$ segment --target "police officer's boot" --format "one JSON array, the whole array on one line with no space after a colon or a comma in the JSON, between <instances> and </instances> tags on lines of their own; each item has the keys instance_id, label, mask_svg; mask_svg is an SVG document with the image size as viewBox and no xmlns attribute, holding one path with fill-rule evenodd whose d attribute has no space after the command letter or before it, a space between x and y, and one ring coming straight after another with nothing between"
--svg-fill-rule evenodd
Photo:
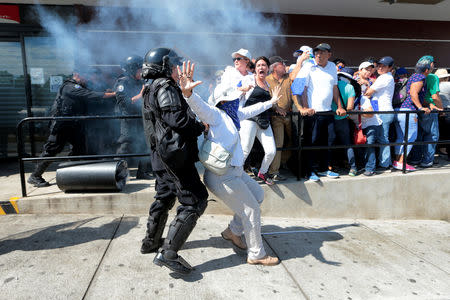
<instances>
[{"instance_id":1,"label":"police officer's boot","mask_svg":"<svg viewBox=\"0 0 450 300\"><path fill-rule=\"evenodd\" d=\"M138 165L138 169L136 175L136 179L148 179L146 180L152 179L154 178L151 164L150 159L142 159L144 160L139 160Z\"/></svg>"},{"instance_id":2,"label":"police officer's boot","mask_svg":"<svg viewBox=\"0 0 450 300\"><path fill-rule=\"evenodd\" d=\"M51 163L52 162L47 161L43 161L38 163L37 163L36 167L34 171L30 176L27 181L30 185L31 184L36 187L46 187L50 185L46 180L42 178L42 175Z\"/></svg>"},{"instance_id":3,"label":"police officer's boot","mask_svg":"<svg viewBox=\"0 0 450 300\"><path fill-rule=\"evenodd\" d=\"M185 242L195 226L199 216L196 212L190 211L181 211L176 217L170 225L169 231L162 247L158 252L153 261L157 266L165 266L174 272L181 274L189 274L193 269L182 257L177 254Z\"/></svg>"},{"instance_id":4,"label":"police officer's boot","mask_svg":"<svg viewBox=\"0 0 450 300\"><path fill-rule=\"evenodd\" d=\"M152 216L149 216L147 224L147 229L145 238L142 240L141 253L144 254L155 252L163 245L164 239L161 238L168 218L168 212L166 212L156 217Z\"/></svg>"}]
</instances>

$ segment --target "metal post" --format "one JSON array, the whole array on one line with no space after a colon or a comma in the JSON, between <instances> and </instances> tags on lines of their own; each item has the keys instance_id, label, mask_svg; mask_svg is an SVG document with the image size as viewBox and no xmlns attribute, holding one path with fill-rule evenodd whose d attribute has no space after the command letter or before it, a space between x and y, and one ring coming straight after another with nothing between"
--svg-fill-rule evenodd
<instances>
[{"instance_id":1,"label":"metal post","mask_svg":"<svg viewBox=\"0 0 450 300\"><path fill-rule=\"evenodd\" d=\"M403 158L402 171L405 175L406 171L406 166L407 152L408 140L409 128L409 124L410 112L406 110L405 127L404 139Z\"/></svg>"},{"instance_id":2,"label":"metal post","mask_svg":"<svg viewBox=\"0 0 450 300\"><path fill-rule=\"evenodd\" d=\"M17 128L17 150L19 163L20 179L21 183L22 197L26 197L27 196L25 179L24 168L24 163L22 159L23 152L23 145L22 128L23 120L18 123Z\"/></svg>"}]
</instances>

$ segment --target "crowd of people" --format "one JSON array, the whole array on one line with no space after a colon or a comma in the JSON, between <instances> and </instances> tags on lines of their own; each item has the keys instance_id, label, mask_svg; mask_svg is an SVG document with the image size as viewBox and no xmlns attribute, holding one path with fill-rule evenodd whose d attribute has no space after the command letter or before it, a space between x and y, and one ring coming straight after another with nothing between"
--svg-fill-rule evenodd
<instances>
[{"instance_id":1,"label":"crowd of people","mask_svg":"<svg viewBox=\"0 0 450 300\"><path fill-rule=\"evenodd\" d=\"M380 170L401 169L405 162L407 171L415 171L414 164L424 167L432 166L437 144L408 146L406 158L402 146L396 146L393 158L388 142L438 141L440 132L444 139L448 139L449 114L442 111L450 108L450 90L449 75L444 68L434 72L435 58L427 54L417 61L414 73L409 76L404 68L395 69L394 59L388 55L377 60L370 58L363 60L356 71L347 67L342 59L330 60L332 54L330 45L322 43L315 47L303 46L293 54L298 60L289 67L281 56L251 58L250 50L240 49L230 54L234 65L217 72L216 84L208 99L203 99L193 90L203 82L194 80L195 66L167 48L154 48L144 57L129 56L122 66L124 72L116 81L113 92L95 92L86 87L87 76L80 68L60 87L54 105L54 116L75 116L85 114L85 102L115 97L118 112L125 115L142 113L143 122L134 124L125 119L121 120L117 154L140 151L130 132L137 132L139 140L145 140L150 150L150 160L139 164L138 176L155 175L155 200L150 207L146 232L140 249L143 254L156 252L153 262L180 274L188 274L194 269L178 254L207 206L208 190L213 193L233 211L234 215L228 227L220 234L237 248L247 252L247 263L271 266L279 263L279 259L266 254L261 236L260 206L264 198L263 189L247 172L269 185L284 179L279 169L288 162L290 152L276 150L293 145L294 137L301 137L302 145L317 146L347 145L346 160L350 176L358 175L358 164L363 166L365 176L374 176L378 164ZM52 121L47 142L44 146L43 157L54 156L69 142L75 154L84 154L81 123L74 121ZM331 150L303 151L308 180L319 181L321 176L337 178L335 152ZM198 160L198 137L203 134L206 140L219 146L229 159L223 173L206 168L202 183L195 164ZM39 187L49 185L41 176L50 163L45 160L38 164L27 182ZM170 224L166 237L162 238L169 211L178 199L179 204L175 218ZM260 142L264 155L245 166L252 153L256 137ZM291 117L294 110L302 116L302 131L296 133ZM381 144L377 160L375 147L353 148L353 143ZM450 153L447 144L446 155Z\"/></svg>"},{"instance_id":2,"label":"crowd of people","mask_svg":"<svg viewBox=\"0 0 450 300\"><path fill-rule=\"evenodd\" d=\"M313 48L305 45L293 53L297 60L296 64L286 65L287 61L279 56L252 58L249 50L241 49L231 54L234 64L220 73L219 83L240 90L244 95L239 106L245 106L269 99L275 88L281 88L280 100L271 110L241 122L240 136L245 158L250 154L256 136L262 146L265 156L257 163L247 162L246 168L258 179L270 185L285 179L278 170L289 160L290 151L276 151L276 148L291 148L295 134L300 134L303 146L324 146L361 144L354 136L359 132L366 144L404 143L407 126L408 142L437 142L439 138L448 139L449 114L441 111L450 108L448 88L449 75L446 69L435 70L434 56L426 55L417 60L413 74L409 74L405 68L395 66L394 58L387 56L377 59L369 57L360 63L357 70L347 67L345 61L339 58L330 61L332 54L331 46L323 42ZM437 144L407 146L407 164L402 145L394 147L391 155L391 146L383 146L360 148L347 147L345 165L348 169L348 175L355 176L361 173L370 176L387 170L402 169L405 160L406 171L415 171L417 167L427 168L433 165ZM312 181L319 181L321 176L340 178L334 165L340 164L339 151L325 150L303 152L306 177ZM297 111L303 116L303 129L301 133L294 133L288 112ZM448 145L443 149L437 148L448 156ZM352 115L351 111L364 113ZM406 111L415 111L407 116Z\"/></svg>"}]
</instances>

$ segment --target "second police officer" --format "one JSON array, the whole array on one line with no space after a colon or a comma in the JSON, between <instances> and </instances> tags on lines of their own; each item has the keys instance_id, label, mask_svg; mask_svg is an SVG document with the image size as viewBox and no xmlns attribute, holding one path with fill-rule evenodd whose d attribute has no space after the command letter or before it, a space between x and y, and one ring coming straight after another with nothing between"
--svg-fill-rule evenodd
<instances>
[{"instance_id":1,"label":"second police officer","mask_svg":"<svg viewBox=\"0 0 450 300\"><path fill-rule=\"evenodd\" d=\"M195 226L198 218L202 215L207 205L208 192L201 181L194 163L198 160L197 137L205 130L205 126L196 120L195 116L184 99L177 83L178 79L178 73L176 66L182 64L182 59L172 49L164 48L156 48L149 51L145 57L142 74L144 79L154 79L152 83L146 86L143 93L144 103L143 107L144 131L151 148L151 161L156 180L155 188L156 192L155 200L150 207L146 235L142 242L141 253L157 252L153 262L160 266L164 266L177 273L186 274L191 272L192 268L178 253ZM168 216L168 211L173 207L176 197L180 203L175 219L171 223L165 240L161 239ZM159 149L167 135L173 137L168 142L165 153ZM165 158L172 151L177 154L169 160ZM158 133L160 128L164 128L164 135Z\"/></svg>"},{"instance_id":2,"label":"second police officer","mask_svg":"<svg viewBox=\"0 0 450 300\"><path fill-rule=\"evenodd\" d=\"M86 115L88 101L98 101L104 98L110 98L115 96L115 92L98 92L87 89L86 84L90 74L87 70L87 66L79 66L74 72L72 77L63 82L57 93L52 109L51 115L55 117L69 117ZM83 123L77 120L64 121L58 120L53 120L50 124L50 134L46 142L43 147L43 151L40 157L51 157L61 152L68 142L72 147L71 151L69 155L81 155L86 154L85 143L85 135ZM49 183L41 176L52 162L46 160L38 162L34 171L29 178L27 182L37 187L42 187L49 186Z\"/></svg>"},{"instance_id":3,"label":"second police officer","mask_svg":"<svg viewBox=\"0 0 450 300\"><path fill-rule=\"evenodd\" d=\"M121 66L124 73L117 79L115 84L116 100L116 109L120 115L139 115L142 111L141 91L143 87L143 81L141 78L142 65L143 61L142 57L133 54L125 59ZM143 130L142 119L121 119L120 124L120 135L117 141L119 145L116 154L122 154L141 153L148 152L147 145L145 141L141 137ZM151 179L151 166L149 158L140 158L138 161L138 168L136 176L137 179ZM133 164L129 161L130 166Z\"/></svg>"}]
</instances>

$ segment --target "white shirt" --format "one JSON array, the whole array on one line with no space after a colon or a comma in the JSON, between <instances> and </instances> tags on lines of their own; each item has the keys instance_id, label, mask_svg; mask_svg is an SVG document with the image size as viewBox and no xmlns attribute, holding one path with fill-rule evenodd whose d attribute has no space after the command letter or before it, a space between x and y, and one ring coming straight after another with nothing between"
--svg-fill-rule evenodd
<instances>
[{"instance_id":1,"label":"white shirt","mask_svg":"<svg viewBox=\"0 0 450 300\"><path fill-rule=\"evenodd\" d=\"M224 148L232 153L231 165L239 167L244 165L244 155L239 137L239 133L231 118L222 110L216 107L210 105L203 101L199 95L195 93L192 93L191 97L187 98L186 100L191 109L198 117L202 121L210 125L207 138L220 145ZM238 116L241 121L252 117L272 107L273 103L270 99L269 101L261 102L247 107L239 108L238 112Z\"/></svg>"},{"instance_id":2,"label":"white shirt","mask_svg":"<svg viewBox=\"0 0 450 300\"><path fill-rule=\"evenodd\" d=\"M248 71L246 75L242 75L237 69L231 66L227 66L221 78L221 84L223 84L226 86L231 86L235 88L237 88L238 83L247 75L253 74L249 72Z\"/></svg>"},{"instance_id":3,"label":"white shirt","mask_svg":"<svg viewBox=\"0 0 450 300\"><path fill-rule=\"evenodd\" d=\"M372 94L372 101L378 101L378 111L392 111L393 109L392 102L392 98L394 93L395 85L394 79L391 73L389 72L379 76L374 83L370 88L376 91Z\"/></svg>"},{"instance_id":4,"label":"white shirt","mask_svg":"<svg viewBox=\"0 0 450 300\"><path fill-rule=\"evenodd\" d=\"M441 98L443 106L443 107L447 109L450 108L450 82L440 82L439 87L440 91L439 94Z\"/></svg>"},{"instance_id":5,"label":"white shirt","mask_svg":"<svg viewBox=\"0 0 450 300\"><path fill-rule=\"evenodd\" d=\"M329 61L325 67L321 67L315 63L309 63L304 65L297 76L297 78L305 78L305 86L307 87L308 105L309 108L313 108L317 112L328 111L332 110L331 106L333 99L333 89L336 84L337 86L337 72L335 64Z\"/></svg>"},{"instance_id":6,"label":"white shirt","mask_svg":"<svg viewBox=\"0 0 450 300\"><path fill-rule=\"evenodd\" d=\"M362 129L366 128L370 126L377 126L382 124L382 120L380 118L378 114L373 114L373 116L369 118L364 118L366 117L361 116L361 125ZM361 100L360 105L355 106L355 111L359 111L368 109L373 108L371 104L370 99L365 96L362 96L360 102ZM359 116L355 114L351 114L350 117L355 123L358 127L359 122L358 117Z\"/></svg>"}]
</instances>

